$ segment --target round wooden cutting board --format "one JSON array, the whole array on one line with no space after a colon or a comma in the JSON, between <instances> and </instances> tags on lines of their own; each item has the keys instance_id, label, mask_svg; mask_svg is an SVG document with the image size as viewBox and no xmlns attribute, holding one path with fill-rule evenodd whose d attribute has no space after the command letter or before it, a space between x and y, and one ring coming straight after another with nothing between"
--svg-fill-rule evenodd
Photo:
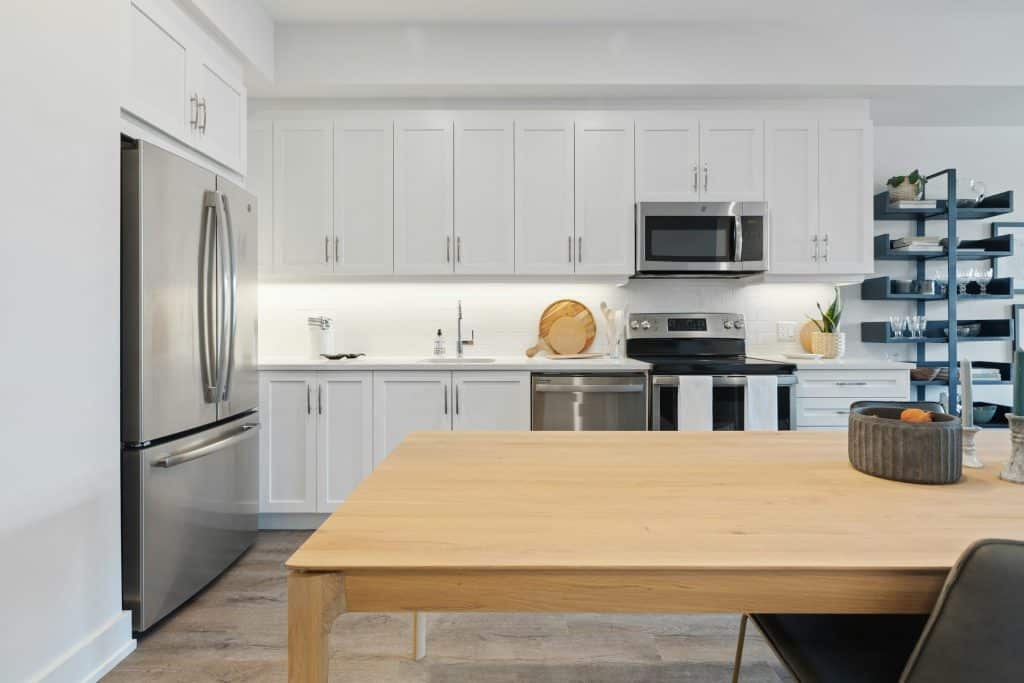
<instances>
[{"instance_id":1,"label":"round wooden cutting board","mask_svg":"<svg viewBox=\"0 0 1024 683\"><path fill-rule=\"evenodd\" d=\"M581 353L587 347L587 336L584 323L576 318L565 317L557 320L551 325L550 331L546 338L548 343L555 353L560 355Z\"/></svg>"},{"instance_id":2,"label":"round wooden cutting board","mask_svg":"<svg viewBox=\"0 0 1024 683\"><path fill-rule=\"evenodd\" d=\"M562 299L554 302L545 309L541 316L539 326L539 343L527 350L527 355L531 357L546 346L558 354L567 353L580 353L591 346L596 336L596 323L592 314L586 306L579 301L567 299ZM574 321L569 328L564 324L559 326L559 335L565 343L565 348L573 348L577 343L572 341L579 334L569 331L577 329L575 323L581 324L584 337L582 348L575 351L566 351L557 349L552 346L552 330L556 322L563 319L569 319Z\"/></svg>"}]
</instances>

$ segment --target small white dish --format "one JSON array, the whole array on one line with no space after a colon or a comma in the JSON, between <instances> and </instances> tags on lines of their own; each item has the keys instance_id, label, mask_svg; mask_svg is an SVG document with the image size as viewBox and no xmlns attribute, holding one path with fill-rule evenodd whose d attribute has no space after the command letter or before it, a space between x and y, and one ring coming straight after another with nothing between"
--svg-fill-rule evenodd
<instances>
[{"instance_id":1,"label":"small white dish","mask_svg":"<svg viewBox=\"0 0 1024 683\"><path fill-rule=\"evenodd\" d=\"M823 354L807 353L784 353L783 356L788 359L803 360L820 360L823 358Z\"/></svg>"}]
</instances>

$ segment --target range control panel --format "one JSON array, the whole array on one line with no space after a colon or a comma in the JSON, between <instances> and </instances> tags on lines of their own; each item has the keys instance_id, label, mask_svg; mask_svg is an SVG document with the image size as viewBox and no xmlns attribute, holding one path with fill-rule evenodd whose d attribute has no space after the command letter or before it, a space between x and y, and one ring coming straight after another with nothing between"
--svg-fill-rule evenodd
<instances>
[{"instance_id":1,"label":"range control panel","mask_svg":"<svg viewBox=\"0 0 1024 683\"><path fill-rule=\"evenodd\" d=\"M627 339L724 338L745 339L745 323L742 315L733 313L631 313L627 325Z\"/></svg>"}]
</instances>

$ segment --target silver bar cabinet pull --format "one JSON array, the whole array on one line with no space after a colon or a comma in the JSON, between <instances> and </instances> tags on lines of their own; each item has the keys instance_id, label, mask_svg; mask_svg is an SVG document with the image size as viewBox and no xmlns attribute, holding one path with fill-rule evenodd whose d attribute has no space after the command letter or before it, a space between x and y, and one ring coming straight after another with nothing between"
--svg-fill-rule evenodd
<instances>
[{"instance_id":1,"label":"silver bar cabinet pull","mask_svg":"<svg viewBox=\"0 0 1024 683\"><path fill-rule=\"evenodd\" d=\"M693 192L696 194L698 191L698 165L694 164L692 167L693 181Z\"/></svg>"},{"instance_id":2,"label":"silver bar cabinet pull","mask_svg":"<svg viewBox=\"0 0 1024 683\"><path fill-rule=\"evenodd\" d=\"M709 180L709 168L706 162L703 166L703 188L704 192L708 192Z\"/></svg>"},{"instance_id":3,"label":"silver bar cabinet pull","mask_svg":"<svg viewBox=\"0 0 1024 683\"><path fill-rule=\"evenodd\" d=\"M577 242L577 263L583 263L582 250L582 241L583 237L578 235Z\"/></svg>"},{"instance_id":4,"label":"silver bar cabinet pull","mask_svg":"<svg viewBox=\"0 0 1024 683\"><path fill-rule=\"evenodd\" d=\"M340 261L339 254L339 246L340 238L336 236L334 240L334 251L335 261L338 262Z\"/></svg>"},{"instance_id":5,"label":"silver bar cabinet pull","mask_svg":"<svg viewBox=\"0 0 1024 683\"><path fill-rule=\"evenodd\" d=\"M306 386L307 392L307 415L311 414L311 387L307 382Z\"/></svg>"},{"instance_id":6,"label":"silver bar cabinet pull","mask_svg":"<svg viewBox=\"0 0 1024 683\"><path fill-rule=\"evenodd\" d=\"M572 245L573 240L571 234L568 237L568 262L572 264L573 252L573 243Z\"/></svg>"},{"instance_id":7,"label":"silver bar cabinet pull","mask_svg":"<svg viewBox=\"0 0 1024 683\"><path fill-rule=\"evenodd\" d=\"M462 243L461 236L456 237L456 259L457 263L462 263Z\"/></svg>"},{"instance_id":8,"label":"silver bar cabinet pull","mask_svg":"<svg viewBox=\"0 0 1024 683\"><path fill-rule=\"evenodd\" d=\"M190 98L190 126L194 131L198 125L198 96L195 92Z\"/></svg>"},{"instance_id":9,"label":"silver bar cabinet pull","mask_svg":"<svg viewBox=\"0 0 1024 683\"><path fill-rule=\"evenodd\" d=\"M458 415L460 414L460 401L459 386L455 384L455 414Z\"/></svg>"},{"instance_id":10,"label":"silver bar cabinet pull","mask_svg":"<svg viewBox=\"0 0 1024 683\"><path fill-rule=\"evenodd\" d=\"M448 413L448 389L447 385L442 385L443 401L443 406L444 414L447 415Z\"/></svg>"},{"instance_id":11,"label":"silver bar cabinet pull","mask_svg":"<svg viewBox=\"0 0 1024 683\"><path fill-rule=\"evenodd\" d=\"M324 249L324 253L325 263L329 263L329 243L330 239L329 236L325 236Z\"/></svg>"},{"instance_id":12,"label":"silver bar cabinet pull","mask_svg":"<svg viewBox=\"0 0 1024 683\"><path fill-rule=\"evenodd\" d=\"M318 414L322 414L323 412L322 407L323 409L322 402L322 384L318 384L317 410Z\"/></svg>"},{"instance_id":13,"label":"silver bar cabinet pull","mask_svg":"<svg viewBox=\"0 0 1024 683\"><path fill-rule=\"evenodd\" d=\"M201 121L198 125L198 129L200 133L205 134L207 127L207 104L205 98L198 99L197 110L197 117L200 110L202 113Z\"/></svg>"}]
</instances>

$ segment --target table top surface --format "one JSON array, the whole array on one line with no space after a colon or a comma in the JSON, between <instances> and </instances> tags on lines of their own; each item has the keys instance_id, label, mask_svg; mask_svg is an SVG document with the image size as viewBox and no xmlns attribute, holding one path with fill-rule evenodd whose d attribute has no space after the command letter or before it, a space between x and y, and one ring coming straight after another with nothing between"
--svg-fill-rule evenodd
<instances>
[{"instance_id":1,"label":"table top surface","mask_svg":"<svg viewBox=\"0 0 1024 683\"><path fill-rule=\"evenodd\" d=\"M848 464L846 432L542 432L416 433L405 440L287 562L288 568L310 570L412 569L523 570L866 569L949 570L965 547L979 538L1024 539L1024 487L997 478L1010 450L1008 430L989 430L978 434L978 452L987 467L969 471L955 485L933 486L894 482L859 473Z\"/></svg>"}]
</instances>

